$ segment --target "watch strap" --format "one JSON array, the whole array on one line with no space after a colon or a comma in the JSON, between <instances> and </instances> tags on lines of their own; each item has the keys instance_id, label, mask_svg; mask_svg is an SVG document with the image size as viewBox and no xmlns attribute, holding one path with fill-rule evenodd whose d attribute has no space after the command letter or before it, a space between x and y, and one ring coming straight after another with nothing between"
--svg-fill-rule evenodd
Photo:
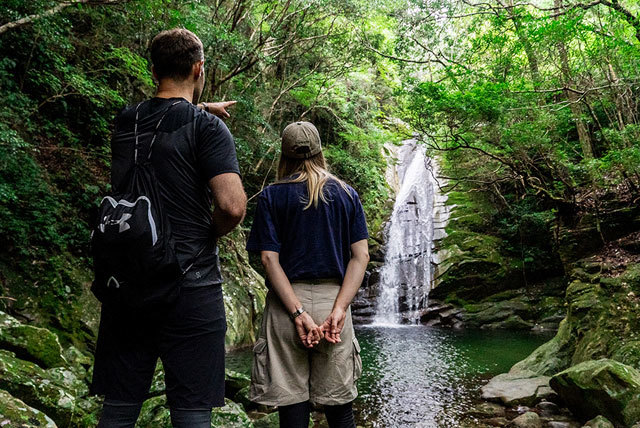
<instances>
[{"instance_id":1,"label":"watch strap","mask_svg":"<svg viewBox=\"0 0 640 428\"><path fill-rule=\"evenodd\" d=\"M291 321L292 320L294 320L303 313L306 312L304 308L302 307L301 307L297 309L297 310L290 314Z\"/></svg>"}]
</instances>

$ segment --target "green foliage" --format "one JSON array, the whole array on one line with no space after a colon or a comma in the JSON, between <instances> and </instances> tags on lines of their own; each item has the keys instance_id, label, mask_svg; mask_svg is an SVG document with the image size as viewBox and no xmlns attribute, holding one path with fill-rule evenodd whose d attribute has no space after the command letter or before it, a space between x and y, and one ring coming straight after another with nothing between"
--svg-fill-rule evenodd
<instances>
[{"instance_id":1,"label":"green foliage","mask_svg":"<svg viewBox=\"0 0 640 428\"><path fill-rule=\"evenodd\" d=\"M43 315L43 325L54 319L65 341L88 335L79 324L77 310L91 277L88 253L89 229L93 210L109 186L110 140L113 117L122 107L154 95L148 48L155 33L178 25L198 33L204 45L206 78L204 100L237 99L227 123L236 139L237 151L247 193L253 195L275 178L280 132L288 122L303 119L313 121L320 129L334 171L360 192L369 220L378 228L384 216L383 207L388 198L383 176L382 143L397 138L383 128L384 119L392 115L396 106L391 92L400 84L395 64L375 56L355 40L368 20L378 23L366 28L367 35L385 44L391 27L372 5L362 1L317 0L313 2L237 1L169 2L165 0L123 1L67 5L53 13L45 13L61 2L42 0L28 2L8 0L0 12L0 23L15 22L30 15L26 22L0 34L0 238L1 296L18 300L0 299L0 307Z\"/></svg>"}]
</instances>

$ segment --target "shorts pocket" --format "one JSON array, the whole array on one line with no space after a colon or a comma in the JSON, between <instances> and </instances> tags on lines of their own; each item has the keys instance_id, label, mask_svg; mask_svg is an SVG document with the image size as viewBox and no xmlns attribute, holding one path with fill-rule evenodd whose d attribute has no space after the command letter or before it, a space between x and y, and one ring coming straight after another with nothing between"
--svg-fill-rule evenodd
<instances>
[{"instance_id":1,"label":"shorts pocket","mask_svg":"<svg viewBox=\"0 0 640 428\"><path fill-rule=\"evenodd\" d=\"M268 375L267 364L268 360L267 349L267 340L263 337L259 337L253 347L252 381L255 385L264 385L268 383Z\"/></svg>"},{"instance_id":2,"label":"shorts pocket","mask_svg":"<svg viewBox=\"0 0 640 428\"><path fill-rule=\"evenodd\" d=\"M353 376L355 381L361 377L362 371L362 361L360 353L361 353L361 349L358 340L354 336L353 341L353 363L354 371Z\"/></svg>"}]
</instances>

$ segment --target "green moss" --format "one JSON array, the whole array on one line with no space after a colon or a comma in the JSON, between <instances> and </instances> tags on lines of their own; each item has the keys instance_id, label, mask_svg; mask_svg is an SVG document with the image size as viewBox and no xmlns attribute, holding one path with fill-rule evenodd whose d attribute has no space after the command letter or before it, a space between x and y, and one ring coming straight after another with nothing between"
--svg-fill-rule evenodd
<instances>
[{"instance_id":1,"label":"green moss","mask_svg":"<svg viewBox=\"0 0 640 428\"><path fill-rule=\"evenodd\" d=\"M249 265L249 256L244 248L246 240L245 235L237 228L233 233L220 240L220 255L222 264L224 301L227 320L227 331L225 342L227 348L232 348L250 345L255 341L260 327L266 296L266 288L264 284L264 279Z\"/></svg>"},{"instance_id":2,"label":"green moss","mask_svg":"<svg viewBox=\"0 0 640 428\"><path fill-rule=\"evenodd\" d=\"M55 428L56 424L47 416L43 413L29 406L20 400L12 396L6 391L0 390L0 426L5 427L10 427L33 428L39 427L46 428Z\"/></svg>"},{"instance_id":3,"label":"green moss","mask_svg":"<svg viewBox=\"0 0 640 428\"><path fill-rule=\"evenodd\" d=\"M550 385L566 403L573 412L588 418L592 418L598 415L603 415L617 426L629 427L640 420L640 372L616 361L605 359L587 361L563 371L552 377Z\"/></svg>"},{"instance_id":4,"label":"green moss","mask_svg":"<svg viewBox=\"0 0 640 428\"><path fill-rule=\"evenodd\" d=\"M57 374L51 374L32 363L18 359L11 352L0 350L0 388L19 398L29 405L44 411L60 426L73 426L82 427L81 423L86 415L83 406L79 403L80 399L74 396L77 391L68 390L69 383L73 383L72 374L67 374L67 379L63 380Z\"/></svg>"}]
</instances>

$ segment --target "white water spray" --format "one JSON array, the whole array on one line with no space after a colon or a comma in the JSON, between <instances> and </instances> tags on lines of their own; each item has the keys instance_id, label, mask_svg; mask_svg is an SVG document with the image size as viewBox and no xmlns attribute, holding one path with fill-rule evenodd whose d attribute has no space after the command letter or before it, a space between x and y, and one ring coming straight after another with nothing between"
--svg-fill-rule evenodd
<instances>
[{"instance_id":1,"label":"white water spray","mask_svg":"<svg viewBox=\"0 0 640 428\"><path fill-rule=\"evenodd\" d=\"M426 157L425 148L413 140L407 140L397 151L397 176L399 188L388 227L385 260L380 273L380 282L381 292L377 300L376 314L373 323L377 325L395 325L403 323L418 324L420 317L420 310L426 307L432 280L432 255L434 232L434 213L437 184L435 178L436 173L432 160Z\"/></svg>"}]
</instances>

